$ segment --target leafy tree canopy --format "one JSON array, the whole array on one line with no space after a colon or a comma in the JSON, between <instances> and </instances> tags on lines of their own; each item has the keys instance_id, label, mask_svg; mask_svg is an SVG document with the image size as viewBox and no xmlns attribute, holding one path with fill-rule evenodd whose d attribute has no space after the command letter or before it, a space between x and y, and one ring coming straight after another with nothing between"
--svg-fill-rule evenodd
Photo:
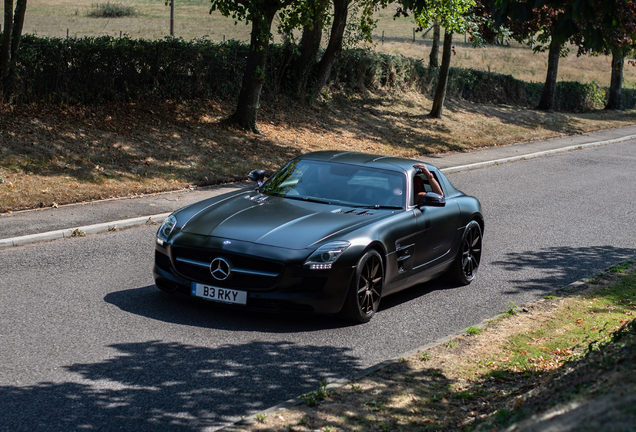
<instances>
[{"instance_id":1,"label":"leafy tree canopy","mask_svg":"<svg viewBox=\"0 0 636 432\"><path fill-rule=\"evenodd\" d=\"M306 0L308 1L293 3L279 14L280 20L279 31L291 39L293 39L293 31L304 26L312 26L316 22L320 22L324 28L329 27L331 23L333 11L329 0ZM372 42L372 33L376 26L376 20L373 19L373 13L378 9L386 8L393 0L355 0L349 2L349 11L348 15L356 18L347 22L347 36L344 42L347 46L353 46L361 41Z\"/></svg>"},{"instance_id":2,"label":"leafy tree canopy","mask_svg":"<svg viewBox=\"0 0 636 432\"><path fill-rule=\"evenodd\" d=\"M572 40L579 46L579 55L588 52L607 55L617 52L627 55L634 49L636 42L636 0L606 0L602 1L596 0L594 6L596 12L591 20L581 23L581 32Z\"/></svg>"},{"instance_id":3,"label":"leafy tree canopy","mask_svg":"<svg viewBox=\"0 0 636 432\"><path fill-rule=\"evenodd\" d=\"M413 10L417 24L422 27L427 27L434 21L439 21L440 25L448 32L464 33L468 29L469 25L472 21L469 13L475 5L475 0L404 0L402 3L406 9Z\"/></svg>"},{"instance_id":4,"label":"leafy tree canopy","mask_svg":"<svg viewBox=\"0 0 636 432\"><path fill-rule=\"evenodd\" d=\"M210 13L218 11L223 15L234 19L236 25L240 21L260 24L256 26L262 30L257 34L252 34L252 38L255 38L259 44L267 43L271 40L272 36L267 17L269 10L272 15L282 9L289 7L306 7L307 2L299 0L211 0L211 6Z\"/></svg>"}]
</instances>

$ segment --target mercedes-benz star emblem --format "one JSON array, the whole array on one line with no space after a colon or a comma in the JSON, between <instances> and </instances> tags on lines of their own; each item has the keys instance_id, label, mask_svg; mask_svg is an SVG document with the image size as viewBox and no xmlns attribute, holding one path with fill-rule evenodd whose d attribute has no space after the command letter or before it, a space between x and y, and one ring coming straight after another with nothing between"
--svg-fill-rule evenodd
<instances>
[{"instance_id":1,"label":"mercedes-benz star emblem","mask_svg":"<svg viewBox=\"0 0 636 432\"><path fill-rule=\"evenodd\" d=\"M223 258L218 257L211 261L210 267L210 271L213 277L217 280L222 281L227 279L230 275L232 268L230 262Z\"/></svg>"}]
</instances>

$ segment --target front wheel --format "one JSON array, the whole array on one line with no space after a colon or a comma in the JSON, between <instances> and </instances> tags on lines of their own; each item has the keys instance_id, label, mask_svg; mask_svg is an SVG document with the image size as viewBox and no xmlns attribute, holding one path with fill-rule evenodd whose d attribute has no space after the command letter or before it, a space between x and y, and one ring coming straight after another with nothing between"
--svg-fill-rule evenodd
<instances>
[{"instance_id":1,"label":"front wheel","mask_svg":"<svg viewBox=\"0 0 636 432\"><path fill-rule=\"evenodd\" d=\"M360 259L357 264L355 274L348 291L344 306L342 311L345 318L358 323L366 323L374 316L378 309L382 292L384 274L382 260L380 254L374 250L369 250Z\"/></svg>"},{"instance_id":2,"label":"front wheel","mask_svg":"<svg viewBox=\"0 0 636 432\"><path fill-rule=\"evenodd\" d=\"M455 260L449 272L448 276L454 281L462 285L467 285L471 283L476 276L480 262L482 250L482 232L478 221L472 220L467 225L463 235L461 245Z\"/></svg>"}]
</instances>

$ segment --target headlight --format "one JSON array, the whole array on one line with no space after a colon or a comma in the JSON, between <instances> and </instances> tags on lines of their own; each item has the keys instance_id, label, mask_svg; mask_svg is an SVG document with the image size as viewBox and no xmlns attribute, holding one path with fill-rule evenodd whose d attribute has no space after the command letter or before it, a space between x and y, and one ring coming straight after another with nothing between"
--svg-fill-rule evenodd
<instances>
[{"instance_id":1,"label":"headlight","mask_svg":"<svg viewBox=\"0 0 636 432\"><path fill-rule=\"evenodd\" d=\"M304 264L304 266L309 266L309 269L315 269L319 270L326 269L330 269L332 265L339 257L350 245L350 243L345 241L339 241L326 244L314 251L309 257Z\"/></svg>"},{"instance_id":2,"label":"headlight","mask_svg":"<svg viewBox=\"0 0 636 432\"><path fill-rule=\"evenodd\" d=\"M169 236L173 230L177 223L177 219L174 215L170 215L164 220L159 229L157 233L157 240L156 240L158 244L163 246L163 244L167 241Z\"/></svg>"}]
</instances>

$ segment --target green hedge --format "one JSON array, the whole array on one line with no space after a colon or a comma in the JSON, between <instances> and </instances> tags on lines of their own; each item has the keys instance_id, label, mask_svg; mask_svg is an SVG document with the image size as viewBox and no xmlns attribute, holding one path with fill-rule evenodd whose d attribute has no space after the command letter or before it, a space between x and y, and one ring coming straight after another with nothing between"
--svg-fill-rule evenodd
<instances>
[{"instance_id":1,"label":"green hedge","mask_svg":"<svg viewBox=\"0 0 636 432\"><path fill-rule=\"evenodd\" d=\"M429 97L434 94L437 82L438 70L424 67L421 61L401 56L392 56L364 50L351 50L344 53L334 69L334 85L353 91L359 91L363 89L392 88L403 89L407 87L416 87ZM479 103L505 104L528 107L537 107L543 88L543 83L530 83L516 79L511 76L478 70L458 68L450 68L448 81L447 96L461 98ZM607 89L592 83L566 82L557 82L557 92L556 111L581 112L602 108L607 100ZM636 101L636 90L623 88L623 104L625 108L634 108Z\"/></svg>"},{"instance_id":2,"label":"green hedge","mask_svg":"<svg viewBox=\"0 0 636 432\"><path fill-rule=\"evenodd\" d=\"M150 41L139 39L104 37L73 39L47 38L25 36L22 41L13 92L13 100L17 102L47 101L62 102L101 103L106 101L133 100L146 96L194 98L199 97L230 97L238 92L248 48L244 44L232 41L220 45L203 39L191 42L171 38L155 41Z\"/></svg>"},{"instance_id":3,"label":"green hedge","mask_svg":"<svg viewBox=\"0 0 636 432\"><path fill-rule=\"evenodd\" d=\"M11 89L11 101L15 103L37 102L97 103L132 100L150 96L161 98L235 98L238 94L249 46L245 43L234 41L215 43L203 38L189 42L179 39L169 38L153 41L139 39L104 37L74 39L48 38L26 35L22 39L15 79ZM357 49L343 51L334 66L330 86L352 92L381 89L398 90L416 90L432 97L436 86L438 70L425 67L420 60ZM450 68L447 96L461 98L479 103L491 103L533 107L538 104L543 84L520 81L511 76L469 69ZM559 82L557 86L557 110L575 112L602 108L607 98L607 90L593 83ZM288 92L294 87L291 69L297 49L289 45L272 45L269 52L266 83L264 87L265 97ZM634 108L636 101L636 89L623 89L624 108Z\"/></svg>"},{"instance_id":4,"label":"green hedge","mask_svg":"<svg viewBox=\"0 0 636 432\"><path fill-rule=\"evenodd\" d=\"M623 88L622 91L622 98L623 108L628 109L630 109L636 107L636 89L631 89Z\"/></svg>"},{"instance_id":5,"label":"green hedge","mask_svg":"<svg viewBox=\"0 0 636 432\"><path fill-rule=\"evenodd\" d=\"M403 56L396 56L360 49L351 49L343 52L334 65L332 72L332 85L354 91L371 90L381 88L389 88L403 90L410 89L420 84L423 78L429 72L419 61Z\"/></svg>"},{"instance_id":6,"label":"green hedge","mask_svg":"<svg viewBox=\"0 0 636 432\"><path fill-rule=\"evenodd\" d=\"M457 96L480 103L492 103L516 105L530 107L536 107L540 101L544 83L529 83L513 78L512 76L465 69L454 69L451 75L454 76L453 86L449 85L449 90ZM556 96L556 110L567 112L583 112L603 108L605 101L605 90L594 83L586 83L562 81L557 83Z\"/></svg>"}]
</instances>

